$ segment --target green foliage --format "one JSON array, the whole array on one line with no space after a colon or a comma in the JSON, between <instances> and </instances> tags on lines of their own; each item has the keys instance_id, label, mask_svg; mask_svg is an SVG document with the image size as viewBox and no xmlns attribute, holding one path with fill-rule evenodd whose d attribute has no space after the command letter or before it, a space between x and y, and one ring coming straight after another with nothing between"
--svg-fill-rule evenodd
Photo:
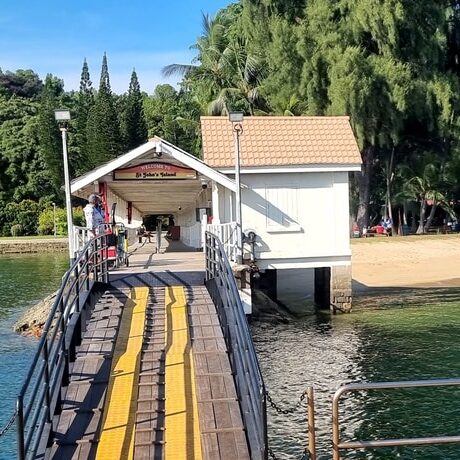
<instances>
[{"instance_id":1,"label":"green foliage","mask_svg":"<svg viewBox=\"0 0 460 460\"><path fill-rule=\"evenodd\" d=\"M76 95L75 120L75 129L72 136L74 140L75 148L72 157L75 174L80 175L91 169L89 159L89 149L87 135L87 127L89 114L94 104L94 91L92 87L88 65L85 58L82 69L79 92Z\"/></svg>"},{"instance_id":2,"label":"green foliage","mask_svg":"<svg viewBox=\"0 0 460 460\"><path fill-rule=\"evenodd\" d=\"M20 224L16 224L12 226L10 230L11 236L16 237L25 235L24 234L24 229L22 225Z\"/></svg>"},{"instance_id":3,"label":"green foliage","mask_svg":"<svg viewBox=\"0 0 460 460\"><path fill-rule=\"evenodd\" d=\"M75 207L77 208L73 208L73 213L72 211L73 219L73 224L77 226L86 226L86 220L85 222L84 212L82 207Z\"/></svg>"},{"instance_id":4,"label":"green foliage","mask_svg":"<svg viewBox=\"0 0 460 460\"><path fill-rule=\"evenodd\" d=\"M87 135L88 157L87 168L90 169L114 158L123 153L118 115L116 111L111 89L106 55L104 53L99 89L94 104L89 111L86 135Z\"/></svg>"},{"instance_id":5,"label":"green foliage","mask_svg":"<svg viewBox=\"0 0 460 460\"><path fill-rule=\"evenodd\" d=\"M15 96L30 98L38 96L42 89L42 83L38 75L31 70L18 70L15 72L6 71L5 73L0 70L0 93L8 97Z\"/></svg>"},{"instance_id":6,"label":"green foliage","mask_svg":"<svg viewBox=\"0 0 460 460\"><path fill-rule=\"evenodd\" d=\"M133 70L127 96L125 101L121 127L122 127L122 135L124 142L124 146L127 151L131 150L146 142L148 138L147 125L144 114L143 99L141 94L139 82L135 70Z\"/></svg>"},{"instance_id":7,"label":"green foliage","mask_svg":"<svg viewBox=\"0 0 460 460\"><path fill-rule=\"evenodd\" d=\"M58 99L63 91L63 82L50 74L46 76L44 87L41 96L38 123L39 154L55 188L56 192L59 190L63 183L63 163L61 137L58 126L55 120L54 111L58 106Z\"/></svg>"},{"instance_id":8,"label":"green foliage","mask_svg":"<svg viewBox=\"0 0 460 460\"><path fill-rule=\"evenodd\" d=\"M144 109L148 130L148 137L158 136L177 145L195 155L199 155L200 151L200 142L199 121L200 111L199 106L190 93L185 90L178 92L170 85L164 84L156 87L153 95L144 97Z\"/></svg>"},{"instance_id":9,"label":"green foliage","mask_svg":"<svg viewBox=\"0 0 460 460\"><path fill-rule=\"evenodd\" d=\"M48 206L39 216L37 232L41 235L50 235L54 234L54 218L56 221L56 234L59 236L67 236L67 217L66 210L62 208L56 208L55 214L53 208ZM72 209L73 217L73 224L77 226L85 226L83 209L80 207Z\"/></svg>"},{"instance_id":10,"label":"green foliage","mask_svg":"<svg viewBox=\"0 0 460 460\"><path fill-rule=\"evenodd\" d=\"M0 224L1 234L4 236L9 236L11 228L15 225L18 225L22 226L23 235L31 235L36 234L40 209L39 204L31 200L24 200L18 203L10 202L5 204L0 211Z\"/></svg>"}]
</instances>

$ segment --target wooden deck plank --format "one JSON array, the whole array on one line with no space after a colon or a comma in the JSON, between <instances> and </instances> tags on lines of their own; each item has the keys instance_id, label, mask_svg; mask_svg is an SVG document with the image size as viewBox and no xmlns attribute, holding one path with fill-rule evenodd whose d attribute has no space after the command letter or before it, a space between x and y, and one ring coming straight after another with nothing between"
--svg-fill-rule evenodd
<instances>
[{"instance_id":1,"label":"wooden deck plank","mask_svg":"<svg viewBox=\"0 0 460 460\"><path fill-rule=\"evenodd\" d=\"M193 339L192 345L195 365L197 396L203 458L208 460L221 459L249 459L249 455L245 432L243 426L228 354L216 310L205 288L201 287L193 287L192 292L188 293L190 333Z\"/></svg>"},{"instance_id":2,"label":"wooden deck plank","mask_svg":"<svg viewBox=\"0 0 460 460\"><path fill-rule=\"evenodd\" d=\"M139 372L135 420L134 459L164 459L166 435L165 428L165 354L167 350L164 332L167 320L165 312L165 287L183 284L187 302L187 311L186 315L191 342L194 368L198 419L201 432L201 449L203 458L210 460L249 459L246 437L244 432L227 350L216 310L205 287L199 284L203 282L203 275L196 272L182 273L180 263L173 268L177 272L145 271L144 265L130 267L117 276L110 274L114 289L103 296L94 308L86 326L81 345L77 351L77 358L72 367L73 374L64 399L64 409L69 413L62 417L61 426L71 427L77 419L84 421L85 428L81 435L82 439L72 444L61 445L55 444L49 451L54 459L94 459L94 452L98 442L97 430L94 426L101 418L106 389L103 382L107 375L123 309L123 304L130 289L137 286L150 287L150 295L147 306ZM170 268L166 259L163 267Z\"/></svg>"},{"instance_id":3,"label":"wooden deck plank","mask_svg":"<svg viewBox=\"0 0 460 460\"><path fill-rule=\"evenodd\" d=\"M98 432L106 391L106 384L109 373L115 338L117 334L122 306L127 299L126 292L109 289L100 299L90 313L88 324L83 336L81 345L77 348L76 359L70 369L70 382L63 395L62 411L57 420L56 427L53 438L53 444L49 452L49 459L93 459L95 454L95 447L99 437ZM113 309L114 317L109 318Z\"/></svg>"},{"instance_id":4,"label":"wooden deck plank","mask_svg":"<svg viewBox=\"0 0 460 460\"><path fill-rule=\"evenodd\" d=\"M143 376L149 375L153 381L151 385L143 385L139 386L136 421L136 430L134 444L134 459L163 459L164 445L164 427L165 423L164 408L164 400L165 394L164 383L165 361L164 357L165 339L165 321L164 288L155 288L151 290L146 316L143 348L142 352L139 379L146 380Z\"/></svg>"}]
</instances>

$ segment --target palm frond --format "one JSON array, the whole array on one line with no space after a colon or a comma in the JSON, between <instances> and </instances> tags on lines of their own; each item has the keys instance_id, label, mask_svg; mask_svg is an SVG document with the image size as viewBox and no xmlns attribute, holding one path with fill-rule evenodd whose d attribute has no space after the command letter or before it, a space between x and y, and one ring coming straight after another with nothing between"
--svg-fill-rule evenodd
<instances>
[{"instance_id":1,"label":"palm frond","mask_svg":"<svg viewBox=\"0 0 460 460\"><path fill-rule=\"evenodd\" d=\"M197 68L197 66L190 64L171 64L164 67L163 68L161 72L164 77L170 77L175 75L183 77L187 76L191 71Z\"/></svg>"}]
</instances>

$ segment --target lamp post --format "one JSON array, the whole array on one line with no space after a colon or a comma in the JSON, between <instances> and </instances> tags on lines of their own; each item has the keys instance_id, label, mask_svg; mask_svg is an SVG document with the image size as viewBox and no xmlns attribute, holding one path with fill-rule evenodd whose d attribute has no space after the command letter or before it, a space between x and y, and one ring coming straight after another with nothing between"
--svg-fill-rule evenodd
<instances>
[{"instance_id":1,"label":"lamp post","mask_svg":"<svg viewBox=\"0 0 460 460\"><path fill-rule=\"evenodd\" d=\"M243 120L243 112L229 112L229 120L232 124L234 136L235 154L235 173L236 195L236 212L237 234L237 251L236 262L241 265L242 262L243 251L242 242L242 215L241 196L240 173L240 136L243 132L243 128L242 124Z\"/></svg>"},{"instance_id":2,"label":"lamp post","mask_svg":"<svg viewBox=\"0 0 460 460\"><path fill-rule=\"evenodd\" d=\"M73 245L73 225L71 201L70 180L69 175L67 145L67 122L70 121L70 111L67 109L57 109L55 112L55 119L59 124L62 137L63 160L64 172L65 186L66 206L68 237L69 255L70 263L72 263L75 256Z\"/></svg>"},{"instance_id":3,"label":"lamp post","mask_svg":"<svg viewBox=\"0 0 460 460\"><path fill-rule=\"evenodd\" d=\"M53 201L52 206L53 204L53 233L55 239L57 235L56 218L56 205Z\"/></svg>"}]
</instances>

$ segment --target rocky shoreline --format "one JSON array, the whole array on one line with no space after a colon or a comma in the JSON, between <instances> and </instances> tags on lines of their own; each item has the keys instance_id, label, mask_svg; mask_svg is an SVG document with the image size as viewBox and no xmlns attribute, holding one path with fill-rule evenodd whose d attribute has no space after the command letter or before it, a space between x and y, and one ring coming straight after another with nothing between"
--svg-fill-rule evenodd
<instances>
[{"instance_id":1,"label":"rocky shoreline","mask_svg":"<svg viewBox=\"0 0 460 460\"><path fill-rule=\"evenodd\" d=\"M51 238L47 239L45 238L41 239L37 238L19 238L17 239L0 239L0 254L15 254L38 253L62 252L67 250L68 246L68 242L67 238Z\"/></svg>"},{"instance_id":2,"label":"rocky shoreline","mask_svg":"<svg viewBox=\"0 0 460 460\"><path fill-rule=\"evenodd\" d=\"M26 310L18 320L13 324L13 330L17 333L24 335L29 335L37 337L41 335L42 330L47 320L56 297L57 291L56 291Z\"/></svg>"}]
</instances>

